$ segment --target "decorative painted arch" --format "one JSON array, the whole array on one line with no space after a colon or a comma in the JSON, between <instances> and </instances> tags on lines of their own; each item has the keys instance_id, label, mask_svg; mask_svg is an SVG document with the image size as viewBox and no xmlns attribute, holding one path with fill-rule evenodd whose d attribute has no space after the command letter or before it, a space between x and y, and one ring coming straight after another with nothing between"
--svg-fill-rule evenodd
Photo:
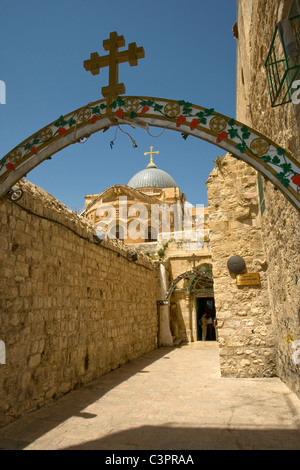
<instances>
[{"instance_id":1,"label":"decorative painted arch","mask_svg":"<svg viewBox=\"0 0 300 470\"><path fill-rule=\"evenodd\" d=\"M0 198L6 194L14 184L42 162L69 145L80 141L101 130L105 131L112 126L127 124L147 129L151 126L178 131L186 138L191 135L211 143L231 153L233 157L243 160L258 171L278 188L300 212L300 163L284 149L260 133L233 119L218 113L213 109L207 109L182 100L178 101L159 98L128 96L120 96L107 107L105 99L90 103L85 106L57 119L28 138L12 150L0 160Z\"/></svg>"},{"instance_id":2,"label":"decorative painted arch","mask_svg":"<svg viewBox=\"0 0 300 470\"><path fill-rule=\"evenodd\" d=\"M205 264L197 267L197 274L194 275L189 284L189 285L188 289L190 294L198 292L197 288L197 284L200 282L202 284L200 292L202 291L206 292L213 289L213 282L212 265L207 263Z\"/></svg>"},{"instance_id":3,"label":"decorative painted arch","mask_svg":"<svg viewBox=\"0 0 300 470\"><path fill-rule=\"evenodd\" d=\"M175 279L171 282L167 291L166 295L164 299L157 302L160 305L168 305L172 294L176 286L181 280L189 277L194 276L193 280L194 279L200 276L202 276L211 279L213 282L213 277L212 273L200 267L201 268L194 268L191 270L181 274Z\"/></svg>"}]
</instances>

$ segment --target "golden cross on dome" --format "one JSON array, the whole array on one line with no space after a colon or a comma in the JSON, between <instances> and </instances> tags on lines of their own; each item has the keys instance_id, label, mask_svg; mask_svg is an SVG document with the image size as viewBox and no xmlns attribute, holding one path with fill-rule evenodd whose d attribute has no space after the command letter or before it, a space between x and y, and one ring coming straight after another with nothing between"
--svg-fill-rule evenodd
<instances>
[{"instance_id":1,"label":"golden cross on dome","mask_svg":"<svg viewBox=\"0 0 300 470\"><path fill-rule=\"evenodd\" d=\"M109 66L109 86L103 87L101 91L103 95L107 100L109 104L121 94L125 94L125 87L124 83L118 83L119 78L118 75L118 64L120 63L129 62L130 66L134 66L138 64L138 59L145 58L145 53L143 47L137 47L136 43L130 43L127 50L119 52L119 48L125 46L125 41L124 36L120 36L115 32L111 32L109 39L103 40L103 47L105 51L109 51L108 55L100 57L97 52L91 53L90 59L84 61L84 68L89 71L94 75L100 74L100 68Z\"/></svg>"},{"instance_id":2,"label":"golden cross on dome","mask_svg":"<svg viewBox=\"0 0 300 470\"><path fill-rule=\"evenodd\" d=\"M152 167L156 167L156 166L153 161L153 155L156 154L158 155L159 153L159 151L157 151L153 152L153 146L150 147L150 152L145 152L144 154L145 156L150 155L150 162L147 167L147 168Z\"/></svg>"}]
</instances>

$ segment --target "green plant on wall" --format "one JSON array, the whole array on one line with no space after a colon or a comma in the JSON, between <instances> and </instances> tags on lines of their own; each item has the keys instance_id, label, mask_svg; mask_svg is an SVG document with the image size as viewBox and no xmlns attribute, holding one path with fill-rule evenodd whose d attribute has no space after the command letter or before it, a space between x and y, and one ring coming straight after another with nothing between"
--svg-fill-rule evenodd
<instances>
[{"instance_id":1,"label":"green plant on wall","mask_svg":"<svg viewBox=\"0 0 300 470\"><path fill-rule=\"evenodd\" d=\"M157 253L159 257L159 258L163 259L165 256L165 250L166 249L162 248L158 250Z\"/></svg>"},{"instance_id":2,"label":"green plant on wall","mask_svg":"<svg viewBox=\"0 0 300 470\"><path fill-rule=\"evenodd\" d=\"M157 251L157 255L158 255L160 259L164 259L165 255L166 248L168 247L168 242L167 242L165 243L164 244L162 248L161 248Z\"/></svg>"}]
</instances>

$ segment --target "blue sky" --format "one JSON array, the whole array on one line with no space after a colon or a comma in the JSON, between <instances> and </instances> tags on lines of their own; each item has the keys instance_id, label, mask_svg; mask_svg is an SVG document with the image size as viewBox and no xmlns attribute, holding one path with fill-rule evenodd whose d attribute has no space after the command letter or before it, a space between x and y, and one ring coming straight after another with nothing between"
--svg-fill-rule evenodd
<instances>
[{"instance_id":1,"label":"blue sky","mask_svg":"<svg viewBox=\"0 0 300 470\"><path fill-rule=\"evenodd\" d=\"M93 51L105 56L102 44L112 30L125 37L126 47L132 41L145 48L145 58L140 60L137 67L130 67L127 62L119 66L119 81L125 83L126 94L183 100L218 111L235 118L236 44L232 31L236 18L236 0L184 0L90 0L86 2L75 0L54 0L50 2L38 0L1 0L0 28L0 79L6 83L6 105L0 105L1 138L0 142L1 158L23 140L60 116L101 98L101 87L108 85L108 70L102 69L96 77L84 70L83 63ZM110 143L115 137L115 127L108 131L92 135L85 144L75 144L60 152L28 174L27 179L52 194L72 210L81 210L84 206L84 195L101 192L112 184L126 184L134 174L146 167L149 159L143 155L152 146L161 153L154 159L158 167L170 173L192 204L207 204L205 181L214 167L213 160L225 153L221 149L191 136L185 141L178 132L167 131L159 138L151 138L142 128L130 132L138 147L134 149L128 136L119 132L111 150ZM151 128L150 132L156 136L161 132L159 128Z\"/></svg>"}]
</instances>

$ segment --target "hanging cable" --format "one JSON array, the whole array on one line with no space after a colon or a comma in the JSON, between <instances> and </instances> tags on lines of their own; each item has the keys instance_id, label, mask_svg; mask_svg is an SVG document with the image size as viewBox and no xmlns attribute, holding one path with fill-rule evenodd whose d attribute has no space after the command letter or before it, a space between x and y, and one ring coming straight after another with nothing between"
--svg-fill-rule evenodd
<instances>
[{"instance_id":1,"label":"hanging cable","mask_svg":"<svg viewBox=\"0 0 300 470\"><path fill-rule=\"evenodd\" d=\"M125 131L118 125L118 127L120 130L120 131L129 136L132 142L133 148L137 148L138 147L135 140L133 139L129 133Z\"/></svg>"},{"instance_id":2,"label":"hanging cable","mask_svg":"<svg viewBox=\"0 0 300 470\"><path fill-rule=\"evenodd\" d=\"M156 136L151 134L148 129L146 129L148 134L152 137L157 138L161 136L166 130L166 128L167 130L169 126L166 126L160 134Z\"/></svg>"},{"instance_id":3,"label":"hanging cable","mask_svg":"<svg viewBox=\"0 0 300 470\"><path fill-rule=\"evenodd\" d=\"M118 129L125 134L128 135L132 142L133 148L137 148L137 146L136 142L130 134L122 129L118 123L117 125L114 139L110 142L110 146L112 150L114 143L117 137L117 133Z\"/></svg>"},{"instance_id":4,"label":"hanging cable","mask_svg":"<svg viewBox=\"0 0 300 470\"><path fill-rule=\"evenodd\" d=\"M113 140L111 141L110 142L110 148L112 149L114 145L114 141L116 140L117 136L118 127L116 127L115 136Z\"/></svg>"}]
</instances>

